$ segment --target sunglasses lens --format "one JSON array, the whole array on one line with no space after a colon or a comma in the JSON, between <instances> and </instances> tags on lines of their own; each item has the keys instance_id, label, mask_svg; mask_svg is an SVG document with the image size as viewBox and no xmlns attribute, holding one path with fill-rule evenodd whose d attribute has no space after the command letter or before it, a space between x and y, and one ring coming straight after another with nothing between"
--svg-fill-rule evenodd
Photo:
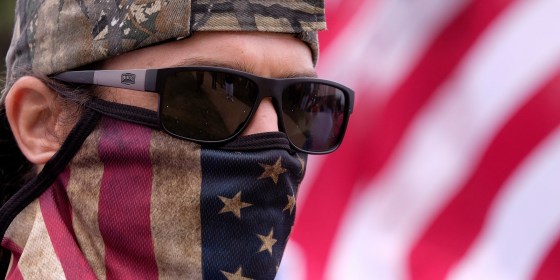
<instances>
[{"instance_id":1,"label":"sunglasses lens","mask_svg":"<svg viewBox=\"0 0 560 280\"><path fill-rule=\"evenodd\" d=\"M257 86L251 81L243 77L222 72L206 71L183 71L169 75L166 80L161 98L160 115L162 126L169 132L176 135L196 140L217 141L228 139L241 129L243 125L247 120L257 97Z\"/></svg>"},{"instance_id":2,"label":"sunglasses lens","mask_svg":"<svg viewBox=\"0 0 560 280\"><path fill-rule=\"evenodd\" d=\"M340 143L344 126L346 99L343 91L333 86L317 83L299 83L289 87L283 92L282 103L284 124L287 135L291 142L297 147L306 151L313 152L327 152L333 150Z\"/></svg>"}]
</instances>

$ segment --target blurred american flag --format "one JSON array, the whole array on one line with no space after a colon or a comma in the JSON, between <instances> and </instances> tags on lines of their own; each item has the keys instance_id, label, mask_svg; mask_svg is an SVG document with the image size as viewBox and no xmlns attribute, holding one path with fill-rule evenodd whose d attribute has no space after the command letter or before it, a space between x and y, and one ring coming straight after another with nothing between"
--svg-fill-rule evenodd
<instances>
[{"instance_id":1,"label":"blurred american flag","mask_svg":"<svg viewBox=\"0 0 560 280\"><path fill-rule=\"evenodd\" d=\"M321 35L320 76L342 82L357 91L356 106L346 138L340 150L328 156L311 158L306 180L300 191L296 224L277 279L560 279L560 0L525 1L503 0L326 0L329 29Z\"/></svg>"}]
</instances>

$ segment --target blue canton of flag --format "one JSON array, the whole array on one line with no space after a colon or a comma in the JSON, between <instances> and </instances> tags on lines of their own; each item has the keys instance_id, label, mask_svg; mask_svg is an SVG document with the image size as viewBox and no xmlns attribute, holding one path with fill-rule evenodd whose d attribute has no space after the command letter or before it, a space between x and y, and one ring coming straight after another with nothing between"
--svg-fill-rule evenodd
<instances>
[{"instance_id":1,"label":"blue canton of flag","mask_svg":"<svg viewBox=\"0 0 560 280\"><path fill-rule=\"evenodd\" d=\"M239 152L238 162L232 163L224 171L211 168L225 151L202 149L201 156L202 175L201 206L202 244L202 262L204 279L274 279L293 225L295 216L295 199L300 181L295 176L304 172L305 156L292 156L282 150L250 152Z\"/></svg>"}]
</instances>

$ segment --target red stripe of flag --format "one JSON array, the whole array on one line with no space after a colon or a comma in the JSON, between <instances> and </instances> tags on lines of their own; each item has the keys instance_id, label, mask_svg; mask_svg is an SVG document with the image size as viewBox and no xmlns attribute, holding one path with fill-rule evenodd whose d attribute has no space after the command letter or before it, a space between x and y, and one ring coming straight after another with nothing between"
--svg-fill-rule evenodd
<instances>
[{"instance_id":1,"label":"red stripe of flag","mask_svg":"<svg viewBox=\"0 0 560 280\"><path fill-rule=\"evenodd\" d=\"M405 82L400 86L386 105L379 121L374 123L373 132L368 139L377 139L369 146L373 147L367 158L372 159L367 168L362 174L370 175L365 181L370 181L391 156L408 127L418 113L435 95L437 90L453 73L464 57L490 24L514 1L510 0L478 0L473 2L463 10L436 39Z\"/></svg>"},{"instance_id":2,"label":"red stripe of flag","mask_svg":"<svg viewBox=\"0 0 560 280\"><path fill-rule=\"evenodd\" d=\"M102 123L102 133L99 145L99 156L104 165L104 171L101 185L99 207L99 229L105 244L105 259L107 279L157 279L158 274L150 223L150 206L152 186L152 170L150 162L150 149L151 129L116 120L104 119Z\"/></svg>"},{"instance_id":3,"label":"red stripe of flag","mask_svg":"<svg viewBox=\"0 0 560 280\"><path fill-rule=\"evenodd\" d=\"M497 134L487 149L477 167L460 191L440 213L413 247L409 259L412 279L428 279L433 280L444 279L451 267L462 258L482 229L489 210L500 191L503 191L504 184L531 152L555 129L560 125L560 111L558 107L560 99L558 92L560 88L560 71L557 76L536 93L505 125Z\"/></svg>"},{"instance_id":4,"label":"red stripe of flag","mask_svg":"<svg viewBox=\"0 0 560 280\"><path fill-rule=\"evenodd\" d=\"M328 32L319 32L319 39L323 50L329 46L336 38L346 28L348 23L353 17L357 11L359 9L368 1L378 1L376 0L354 0L352 1L348 1L333 3L336 1L325 1L325 15L327 22ZM337 5L336 8L332 6Z\"/></svg>"},{"instance_id":5,"label":"red stripe of flag","mask_svg":"<svg viewBox=\"0 0 560 280\"><path fill-rule=\"evenodd\" d=\"M557 279L560 274L560 234L559 232L558 238L544 259L544 260L537 271L536 276L532 279L539 280L550 280Z\"/></svg>"},{"instance_id":6,"label":"red stripe of flag","mask_svg":"<svg viewBox=\"0 0 560 280\"><path fill-rule=\"evenodd\" d=\"M326 159L317 179L313 183L306 202L300 209L297 225L294 229L294 237L307 253L308 267L308 279L323 279L324 271L330 248L351 194L361 190L359 183L371 181L377 174L393 153L408 127L420 110L433 98L437 90L452 74L465 55L488 26L511 4L514 0L476 0L469 4L435 39L422 58L405 81L396 91L380 113L379 118L376 118L377 112L371 108L362 108L368 104L358 103L349 128L348 137L340 151L331 155ZM372 124L368 127L363 127L367 124ZM329 216L320 220L324 216Z\"/></svg>"},{"instance_id":7,"label":"red stripe of flag","mask_svg":"<svg viewBox=\"0 0 560 280\"><path fill-rule=\"evenodd\" d=\"M48 234L57 257L63 269L66 278L71 279L96 279L95 275L88 262L83 255L73 232L72 219L72 208L67 195L66 190L71 172L68 168L59 175L57 181L40 196L39 201L42 214Z\"/></svg>"}]
</instances>

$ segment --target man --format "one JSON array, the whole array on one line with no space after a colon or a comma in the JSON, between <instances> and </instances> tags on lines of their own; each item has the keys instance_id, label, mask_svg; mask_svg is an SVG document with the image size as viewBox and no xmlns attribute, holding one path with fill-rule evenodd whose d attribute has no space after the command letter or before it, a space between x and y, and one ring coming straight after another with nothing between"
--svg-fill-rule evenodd
<instances>
[{"instance_id":1,"label":"man","mask_svg":"<svg viewBox=\"0 0 560 280\"><path fill-rule=\"evenodd\" d=\"M0 104L5 114L1 152L6 161L2 166L3 191L11 197L0 210L0 231L3 235L4 261L11 255L8 278L91 278L274 279L293 222L297 189L305 171L305 154L331 153L340 145L353 105L353 91L336 83L313 78L318 48L315 31L324 29L323 1L128 1L96 3L100 1L20 0L17 5L14 37L7 58L7 84ZM310 132L319 131L325 113L337 120L328 129L327 137L313 137ZM311 108L332 106L318 112Z\"/></svg>"}]
</instances>

